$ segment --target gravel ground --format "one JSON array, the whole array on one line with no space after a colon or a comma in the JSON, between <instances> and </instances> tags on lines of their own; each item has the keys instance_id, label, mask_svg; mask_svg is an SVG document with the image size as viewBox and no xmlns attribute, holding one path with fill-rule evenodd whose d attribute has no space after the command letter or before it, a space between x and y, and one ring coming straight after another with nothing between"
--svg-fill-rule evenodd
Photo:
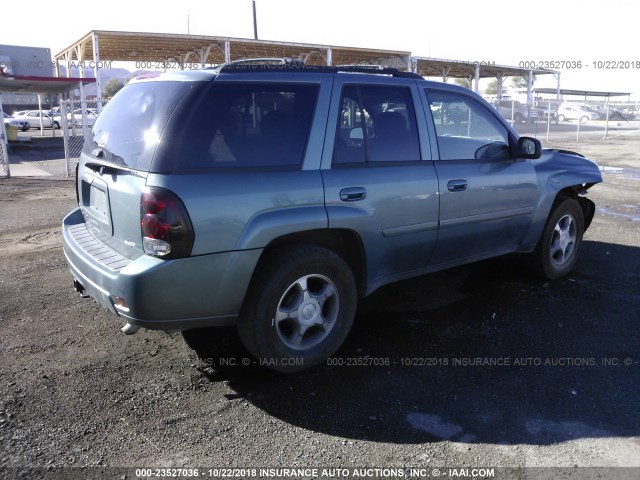
<instances>
[{"instance_id":1,"label":"gravel ground","mask_svg":"<svg viewBox=\"0 0 640 480\"><path fill-rule=\"evenodd\" d=\"M60 176L59 162L36 162L55 176L41 179L11 178L0 183L0 476L14 479L20 469L39 467L105 467L85 474L82 478L122 478L111 467L502 467L640 467L640 288L640 164L637 138L612 143L560 144L588 154L605 166L605 182L589 192L599 209L586 237L582 256L572 276L548 283L527 275L510 256L387 286L361 303L353 332L332 363L295 376L277 375L256 364L242 365L247 355L231 336L224 356L197 354L186 345L181 335L143 330L131 337L118 331L123 323L90 300L77 298L61 250L60 220L76 203L73 182ZM73 470L29 471L24 477L68 478ZM638 478L640 470L605 471L600 478ZM525 470L509 472L509 478L529 478Z\"/></svg>"}]
</instances>

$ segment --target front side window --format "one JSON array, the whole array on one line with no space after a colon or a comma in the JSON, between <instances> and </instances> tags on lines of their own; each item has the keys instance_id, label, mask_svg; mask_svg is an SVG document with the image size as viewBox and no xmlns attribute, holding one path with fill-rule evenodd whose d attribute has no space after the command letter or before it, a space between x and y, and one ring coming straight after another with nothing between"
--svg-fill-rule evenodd
<instances>
[{"instance_id":1,"label":"front side window","mask_svg":"<svg viewBox=\"0 0 640 480\"><path fill-rule=\"evenodd\" d=\"M346 85L342 92L340 113L334 147L333 164L360 164L375 162L420 161L419 140L411 93L409 87L376 86L372 85Z\"/></svg>"},{"instance_id":2,"label":"front side window","mask_svg":"<svg viewBox=\"0 0 640 480\"><path fill-rule=\"evenodd\" d=\"M440 156L440 160L498 160L511 158L508 131L486 107L465 95L450 92L436 91L427 91L430 108L435 126Z\"/></svg>"}]
</instances>

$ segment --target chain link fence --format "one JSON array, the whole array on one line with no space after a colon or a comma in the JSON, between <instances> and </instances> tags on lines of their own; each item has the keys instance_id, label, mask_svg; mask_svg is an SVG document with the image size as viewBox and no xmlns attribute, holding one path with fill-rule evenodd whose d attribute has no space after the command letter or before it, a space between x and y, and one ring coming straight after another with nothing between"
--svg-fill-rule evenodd
<instances>
[{"instance_id":1,"label":"chain link fence","mask_svg":"<svg viewBox=\"0 0 640 480\"><path fill-rule=\"evenodd\" d=\"M71 170L71 163L73 159L77 159L82 151L85 139L90 135L91 130L101 108L106 104L106 100L100 99L83 101L77 100L65 100L60 103L60 115L62 127L67 173L69 177Z\"/></svg>"},{"instance_id":2,"label":"chain link fence","mask_svg":"<svg viewBox=\"0 0 640 480\"><path fill-rule=\"evenodd\" d=\"M533 105L527 105L514 100L501 100L491 102L498 112L513 125L516 130L522 135L532 136L545 141L574 141L578 142L599 139L604 140L614 137L640 134L640 103L568 102L561 102L550 100L537 100Z\"/></svg>"}]
</instances>

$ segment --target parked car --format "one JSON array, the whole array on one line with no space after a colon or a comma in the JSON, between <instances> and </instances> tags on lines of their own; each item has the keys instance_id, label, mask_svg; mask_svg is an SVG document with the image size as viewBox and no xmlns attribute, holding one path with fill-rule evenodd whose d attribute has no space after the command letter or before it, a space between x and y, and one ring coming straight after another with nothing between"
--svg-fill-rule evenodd
<instances>
[{"instance_id":1,"label":"parked car","mask_svg":"<svg viewBox=\"0 0 640 480\"><path fill-rule=\"evenodd\" d=\"M527 106L520 103L520 102L508 100L499 100L494 105L497 111L506 119L510 121L513 118L514 123L526 123L528 118L530 123L535 123L541 115L537 108L531 108L529 114L527 114Z\"/></svg>"},{"instance_id":2,"label":"parked car","mask_svg":"<svg viewBox=\"0 0 640 480\"><path fill-rule=\"evenodd\" d=\"M558 120L562 122L568 120L578 120L582 122L592 121L600 119L600 115L587 107L581 105L561 104L558 109Z\"/></svg>"},{"instance_id":3,"label":"parked car","mask_svg":"<svg viewBox=\"0 0 640 480\"><path fill-rule=\"evenodd\" d=\"M51 116L50 112L46 111L43 111L42 116L42 121L41 119L40 110L29 110L27 111L18 112L12 116L15 120L28 122L31 128L41 128L41 123L44 128L51 128L52 124L56 129L60 129L60 122Z\"/></svg>"},{"instance_id":4,"label":"parked car","mask_svg":"<svg viewBox=\"0 0 640 480\"><path fill-rule=\"evenodd\" d=\"M85 111L85 115L87 126L92 127L98 114L96 109L87 108ZM77 109L72 112L74 118L77 123L81 125L83 120L83 114L82 109Z\"/></svg>"},{"instance_id":5,"label":"parked car","mask_svg":"<svg viewBox=\"0 0 640 480\"><path fill-rule=\"evenodd\" d=\"M3 118L5 125L10 125L17 128L22 131L28 131L30 127L28 122L26 121L16 119L12 117L5 112L3 112Z\"/></svg>"},{"instance_id":6,"label":"parked car","mask_svg":"<svg viewBox=\"0 0 640 480\"><path fill-rule=\"evenodd\" d=\"M597 165L577 153L543 148L537 139L520 136L494 108L469 89L425 80L409 72L335 67L226 65L214 70L187 71L131 81L104 107L85 143L77 171L77 207L62 221L64 251L76 291L92 298L126 322L123 331L131 335L141 327L182 332L187 340L210 338L199 328L234 325L248 350L275 370L292 373L322 363L340 347L350 331L358 299L389 283L504 254L523 253L535 273L552 280L570 273L580 254L583 235L594 217L595 205L585 197L588 189L603 180ZM457 121L446 121L442 112L454 112Z\"/></svg>"}]
</instances>

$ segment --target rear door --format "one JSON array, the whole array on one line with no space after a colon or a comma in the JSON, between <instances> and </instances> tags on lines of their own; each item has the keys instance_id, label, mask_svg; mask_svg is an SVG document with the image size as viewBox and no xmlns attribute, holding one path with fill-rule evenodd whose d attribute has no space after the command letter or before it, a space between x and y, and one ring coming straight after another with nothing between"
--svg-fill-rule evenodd
<instances>
[{"instance_id":1,"label":"rear door","mask_svg":"<svg viewBox=\"0 0 640 480\"><path fill-rule=\"evenodd\" d=\"M426 267L434 247L437 235L438 205L438 181L431 157L428 136L422 115L415 115L421 107L415 80L396 78L391 86L388 77L336 74L335 78L322 164L322 172L325 188L325 200L330 227L354 230L362 240L366 249L369 292L387 282L405 277Z\"/></svg>"},{"instance_id":2,"label":"rear door","mask_svg":"<svg viewBox=\"0 0 640 480\"><path fill-rule=\"evenodd\" d=\"M434 163L440 182L440 223L438 243L431 261L432 265L455 263L488 257L516 250L531 225L533 212L538 200L538 191L535 171L531 160L512 158L510 144L515 140L490 108L471 96L458 92L433 89L424 91L429 108L425 110L437 143L439 157Z\"/></svg>"},{"instance_id":3,"label":"rear door","mask_svg":"<svg viewBox=\"0 0 640 480\"><path fill-rule=\"evenodd\" d=\"M165 126L178 101L192 88L193 82L170 81L165 82L154 81L135 83L125 86L105 107L85 143L78 167L78 199L87 227L92 234L118 252L130 258L135 258L143 253L140 225L140 197L145 188L146 180L153 156L160 141Z\"/></svg>"}]
</instances>

